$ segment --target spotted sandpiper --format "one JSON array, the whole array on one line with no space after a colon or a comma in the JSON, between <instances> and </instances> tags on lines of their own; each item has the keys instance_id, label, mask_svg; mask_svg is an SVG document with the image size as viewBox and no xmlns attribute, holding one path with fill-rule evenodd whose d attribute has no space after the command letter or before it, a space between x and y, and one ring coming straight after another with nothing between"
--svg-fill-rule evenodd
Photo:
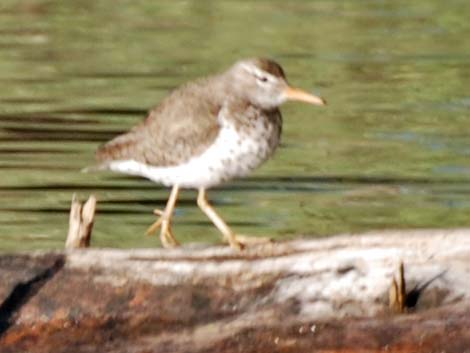
<instances>
[{"instance_id":1,"label":"spotted sandpiper","mask_svg":"<svg viewBox=\"0 0 470 353\"><path fill-rule=\"evenodd\" d=\"M319 97L290 86L280 65L271 60L259 58L239 61L223 73L185 84L164 98L159 105L150 111L147 118L128 132L118 136L98 149L97 156L100 168L144 177L161 184L173 187L164 211L154 210L160 218L148 229L149 234L160 228L160 240L165 248L179 245L171 229L173 211L181 188L198 189L197 204L223 235L224 239L234 248L241 249L245 242L232 231L207 200L206 190L233 178L245 176L271 157L279 143L282 125L282 118L278 107L288 100L301 101L316 105L324 105L325 101Z\"/></svg>"}]
</instances>

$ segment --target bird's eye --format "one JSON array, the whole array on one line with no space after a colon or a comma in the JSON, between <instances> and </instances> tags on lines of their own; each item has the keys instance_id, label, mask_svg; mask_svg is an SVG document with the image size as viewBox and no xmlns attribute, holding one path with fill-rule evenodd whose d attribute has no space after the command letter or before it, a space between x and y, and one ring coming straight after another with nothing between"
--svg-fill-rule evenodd
<instances>
[{"instance_id":1,"label":"bird's eye","mask_svg":"<svg viewBox=\"0 0 470 353\"><path fill-rule=\"evenodd\" d=\"M268 78L264 76L258 76L257 79L262 82L267 82L268 80Z\"/></svg>"}]
</instances>

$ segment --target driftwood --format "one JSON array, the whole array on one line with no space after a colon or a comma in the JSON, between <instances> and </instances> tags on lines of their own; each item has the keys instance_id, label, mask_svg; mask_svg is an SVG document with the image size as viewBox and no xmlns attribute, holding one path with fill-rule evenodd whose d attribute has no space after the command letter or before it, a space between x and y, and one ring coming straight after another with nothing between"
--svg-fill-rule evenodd
<instances>
[{"instance_id":1,"label":"driftwood","mask_svg":"<svg viewBox=\"0 0 470 353\"><path fill-rule=\"evenodd\" d=\"M66 249L85 248L90 246L91 237L97 200L95 196L92 194L83 206L74 193L72 200L69 221L69 228L65 246Z\"/></svg>"},{"instance_id":2,"label":"driftwood","mask_svg":"<svg viewBox=\"0 0 470 353\"><path fill-rule=\"evenodd\" d=\"M86 249L55 253L0 255L0 352L68 352L72 353L91 352L249 352L433 352L462 353L470 350L470 229L456 230L369 233L364 235L348 235L318 240L303 240L252 247L243 252L235 252L226 247L189 246L173 250L155 249L126 250ZM399 271L401 261L404 265L403 271Z\"/></svg>"}]
</instances>

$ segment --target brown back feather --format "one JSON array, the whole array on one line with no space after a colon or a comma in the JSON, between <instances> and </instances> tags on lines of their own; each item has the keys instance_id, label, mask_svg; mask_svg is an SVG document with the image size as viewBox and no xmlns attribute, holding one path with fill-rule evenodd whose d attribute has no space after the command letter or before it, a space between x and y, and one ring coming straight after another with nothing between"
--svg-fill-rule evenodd
<instances>
[{"instance_id":1,"label":"brown back feather","mask_svg":"<svg viewBox=\"0 0 470 353\"><path fill-rule=\"evenodd\" d=\"M210 84L210 79L206 79L187 84L176 90L163 100L160 105L150 111L148 116L143 123L139 124L127 133L118 136L99 148L96 154L97 160L104 166L111 161L118 160L134 160L156 166L171 166L186 162L193 156L202 153L213 141L217 135L219 127L217 119L218 112L221 108L222 94L215 85Z\"/></svg>"}]
</instances>

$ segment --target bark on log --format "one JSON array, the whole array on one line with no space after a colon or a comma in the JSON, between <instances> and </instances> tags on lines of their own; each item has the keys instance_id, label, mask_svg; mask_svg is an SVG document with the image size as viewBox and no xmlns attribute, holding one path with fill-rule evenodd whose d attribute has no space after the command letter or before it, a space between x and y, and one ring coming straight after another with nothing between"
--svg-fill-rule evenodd
<instances>
[{"instance_id":1,"label":"bark on log","mask_svg":"<svg viewBox=\"0 0 470 353\"><path fill-rule=\"evenodd\" d=\"M226 247L188 247L174 250L154 249L126 250L90 249L60 253L41 253L0 256L0 349L1 353L18 352L136 352L383 352L468 352L470 348L470 229L443 231L384 232L352 236L348 235L319 240L302 240L257 246L238 254ZM389 291L401 260L404 264L407 292L420 291L415 306L408 308L408 313L396 315L389 308Z\"/></svg>"}]
</instances>

